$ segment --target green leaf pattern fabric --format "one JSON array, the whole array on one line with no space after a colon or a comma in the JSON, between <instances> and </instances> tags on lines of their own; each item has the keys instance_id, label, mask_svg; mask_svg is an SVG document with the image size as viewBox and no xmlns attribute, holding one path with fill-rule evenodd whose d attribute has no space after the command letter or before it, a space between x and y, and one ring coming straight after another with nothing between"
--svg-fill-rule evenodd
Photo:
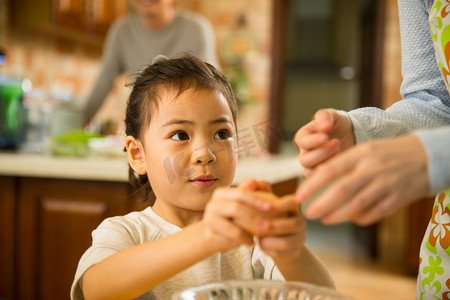
<instances>
[{"instance_id":1,"label":"green leaf pattern fabric","mask_svg":"<svg viewBox=\"0 0 450 300\"><path fill-rule=\"evenodd\" d=\"M437 299L450 300L450 190L437 195L434 204L431 218L422 242L420 253L417 293L417 299Z\"/></svg>"},{"instance_id":2,"label":"green leaf pattern fabric","mask_svg":"<svg viewBox=\"0 0 450 300\"><path fill-rule=\"evenodd\" d=\"M450 92L450 20L450 0L436 0L430 12L428 21L430 26L431 34L433 38L436 59L448 91Z\"/></svg>"}]
</instances>

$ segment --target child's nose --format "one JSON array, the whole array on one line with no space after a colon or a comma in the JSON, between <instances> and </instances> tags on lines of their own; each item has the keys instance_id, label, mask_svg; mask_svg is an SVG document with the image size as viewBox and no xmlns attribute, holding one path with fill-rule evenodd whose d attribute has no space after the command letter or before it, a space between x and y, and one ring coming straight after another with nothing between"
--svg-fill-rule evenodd
<instances>
[{"instance_id":1,"label":"child's nose","mask_svg":"<svg viewBox=\"0 0 450 300\"><path fill-rule=\"evenodd\" d=\"M216 157L211 149L210 145L206 144L194 150L192 157L192 163L195 164L201 164L206 165L211 164L216 162Z\"/></svg>"}]
</instances>

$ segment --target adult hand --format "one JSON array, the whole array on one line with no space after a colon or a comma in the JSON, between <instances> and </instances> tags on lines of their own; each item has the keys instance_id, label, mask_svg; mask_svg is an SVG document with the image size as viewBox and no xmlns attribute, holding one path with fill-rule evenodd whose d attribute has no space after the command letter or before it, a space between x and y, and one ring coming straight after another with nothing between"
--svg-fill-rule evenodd
<instances>
[{"instance_id":1,"label":"adult hand","mask_svg":"<svg viewBox=\"0 0 450 300\"><path fill-rule=\"evenodd\" d=\"M344 114L332 109L324 109L316 112L312 121L307 124L298 130L294 139L300 151L299 156L299 161L305 169L305 176L308 176L318 165L355 144L355 137L352 130L351 120Z\"/></svg>"},{"instance_id":2,"label":"adult hand","mask_svg":"<svg viewBox=\"0 0 450 300\"><path fill-rule=\"evenodd\" d=\"M322 217L322 221L326 224L338 223L349 219L360 225L367 225L375 222L399 208L419 199L427 194L429 187L426 152L419 138L413 135L392 139L374 141L355 146L325 162L315 169L309 178L304 181L297 191L297 200L302 203L324 187L329 186L306 208L305 215L310 218Z\"/></svg>"}]
</instances>

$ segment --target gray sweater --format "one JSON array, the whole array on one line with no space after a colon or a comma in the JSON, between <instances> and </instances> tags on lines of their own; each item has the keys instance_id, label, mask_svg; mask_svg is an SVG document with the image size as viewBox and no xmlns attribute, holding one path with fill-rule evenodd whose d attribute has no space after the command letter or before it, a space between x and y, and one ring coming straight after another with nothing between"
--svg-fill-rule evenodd
<instances>
[{"instance_id":1,"label":"gray sweater","mask_svg":"<svg viewBox=\"0 0 450 300\"><path fill-rule=\"evenodd\" d=\"M139 16L133 14L118 20L110 27L104 46L100 73L91 93L86 100L83 114L85 120L90 120L95 114L112 88L116 77L123 73L134 74L138 72L151 62L154 57L161 54L170 58L186 52L195 55L217 67L216 44L213 28L207 19L199 15L184 11L177 11L173 22L165 28L152 31L144 27L140 20Z\"/></svg>"}]
</instances>

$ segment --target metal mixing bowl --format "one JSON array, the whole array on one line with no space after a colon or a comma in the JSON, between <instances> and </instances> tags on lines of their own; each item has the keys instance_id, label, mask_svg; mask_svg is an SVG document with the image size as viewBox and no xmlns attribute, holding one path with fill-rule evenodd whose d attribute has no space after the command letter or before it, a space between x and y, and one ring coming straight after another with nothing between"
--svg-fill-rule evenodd
<instances>
[{"instance_id":1,"label":"metal mixing bowl","mask_svg":"<svg viewBox=\"0 0 450 300\"><path fill-rule=\"evenodd\" d=\"M204 285L187 289L176 293L172 296L172 300L351 300L351 298L340 294L333 290L309 284L298 282L285 282L270 280L237 280L235 281L226 281Z\"/></svg>"}]
</instances>

